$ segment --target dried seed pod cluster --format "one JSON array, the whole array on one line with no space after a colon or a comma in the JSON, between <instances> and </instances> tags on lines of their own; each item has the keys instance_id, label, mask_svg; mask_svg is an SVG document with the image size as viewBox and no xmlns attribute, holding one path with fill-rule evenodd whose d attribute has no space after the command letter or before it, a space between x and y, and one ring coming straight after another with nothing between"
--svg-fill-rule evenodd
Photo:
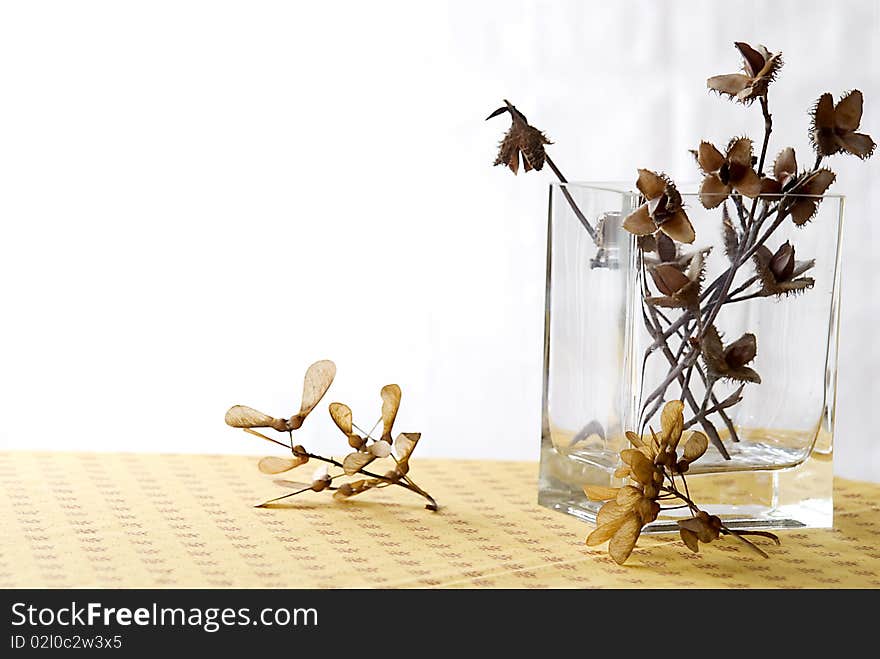
<instances>
[{"instance_id":1,"label":"dried seed pod cluster","mask_svg":"<svg viewBox=\"0 0 880 659\"><path fill-rule=\"evenodd\" d=\"M597 528L586 539L587 545L594 546L608 542L609 556L619 564L623 564L630 556L645 525L656 520L665 508L673 509L682 504L688 508L692 516L678 521L681 538L692 551L699 552L699 542L709 543L721 534L734 535L762 556L767 554L743 536L755 533L731 530L717 517L700 510L687 493L686 476L691 464L698 460L706 453L709 443L705 434L697 431L689 432L685 440L684 402L674 399L664 406L661 415L661 432L659 436L652 429L648 438L629 431L626 435L633 448L621 450L622 465L614 475L618 478L628 478L633 483L620 487L586 486L583 491L591 501L605 501L597 515ZM766 532L756 533L779 543L775 535Z\"/></svg>"},{"instance_id":2,"label":"dried seed pod cluster","mask_svg":"<svg viewBox=\"0 0 880 659\"><path fill-rule=\"evenodd\" d=\"M847 92L835 103L831 93L822 93L812 110L808 136L817 157L811 167L799 168L793 147L782 148L769 168L768 153L773 124L769 100L771 86L782 67L781 53L738 41L734 45L742 59L742 72L708 77L707 88L747 107L757 101L765 127L760 143L747 136L733 136L722 150L705 139L692 151L702 178L698 198L704 209L720 209L721 237L728 265L714 280L706 282L708 249L683 254L680 246L695 243L696 233L675 183L667 176L641 167L635 185L641 195L637 207L623 220L623 228L637 236L644 325L651 340L642 360L664 359L668 369L662 381L642 399L635 436L641 438L668 399L671 385L680 388L675 407L691 411L683 427L701 426L700 436L724 459L731 459L725 442L739 442L737 428L727 412L741 401L744 385L762 383L754 363L759 356L759 337L749 331L726 345L716 323L725 306L763 298L782 298L814 288L815 280L805 274L816 264L812 258L798 260L796 240L773 241L777 230L790 220L795 229L803 227L816 217L821 201L837 177L822 161L842 153L866 160L876 150L874 139L860 130L864 99L859 89ZM621 456L625 471L636 481L639 497L631 490L620 490L602 515L594 539L611 539L615 558L626 558L643 525L654 515L652 503L658 473L677 473L662 461L661 445L648 442L636 449L661 452L643 459L627 448ZM562 183L568 182L545 153L543 133L529 125L523 115L506 101L504 106L489 116L510 113L513 122L495 162L517 170L519 154L537 170L546 161ZM682 538L692 549L726 532L720 519L698 513L692 501L694 518L682 526ZM561 189L574 213L597 243L597 258L590 260L590 267L607 267L607 260L598 258L606 238L595 231L563 184ZM727 397L718 394L716 384L733 381L739 388ZM715 424L721 422L728 431L724 441ZM680 460L682 477L689 462L687 453ZM735 281L745 268L745 281L734 288ZM591 431L604 437L603 428Z\"/></svg>"},{"instance_id":3,"label":"dried seed pod cluster","mask_svg":"<svg viewBox=\"0 0 880 659\"><path fill-rule=\"evenodd\" d=\"M312 460L322 463L314 472L309 483L280 479L274 483L295 491L262 503L263 506L307 492L331 491L335 500L344 500L374 488L398 486L416 493L427 500L426 508L435 511L439 508L434 499L409 477L409 460L420 437L420 433L401 433L392 442L392 430L399 408L402 396L400 387L396 384L387 385L381 389L382 409L381 413L382 435L377 439L353 424L351 408L341 403L332 403L329 407L330 417L347 438L349 446L354 449L342 461L311 453L300 444L294 444L293 432L301 428L306 418L327 392L336 374L335 364L327 359L311 364L305 375L301 410L289 418L275 418L245 406L235 405L226 412L226 423L289 450L290 457L269 456L261 459L257 466L262 473L275 475L292 470ZM382 476L365 468L376 459L391 459L394 466ZM255 430L255 428L268 428L288 434L289 443L274 439ZM358 475L364 477L348 482L340 482L336 479ZM340 469L338 473L330 474L329 467Z\"/></svg>"}]
</instances>

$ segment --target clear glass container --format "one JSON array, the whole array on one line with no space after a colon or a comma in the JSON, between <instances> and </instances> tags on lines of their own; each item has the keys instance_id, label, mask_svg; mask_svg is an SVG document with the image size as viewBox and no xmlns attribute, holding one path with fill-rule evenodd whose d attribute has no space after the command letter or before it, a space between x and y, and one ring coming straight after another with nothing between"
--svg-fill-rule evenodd
<instances>
[{"instance_id":1,"label":"clear glass container","mask_svg":"<svg viewBox=\"0 0 880 659\"><path fill-rule=\"evenodd\" d=\"M659 403L683 397L681 380L674 380L661 399L645 403L667 375L683 340L677 331L666 339L667 354L647 330L643 301L645 286L653 287L643 267L647 258L620 222L640 204L639 193L625 185L568 183L551 185L547 251L542 439L539 503L593 522L601 503L589 502L582 491L586 484L619 486L625 483L613 475L619 464L619 451L629 445L624 431L659 429ZM758 286L747 286L719 311L715 324L727 344L749 331L757 336L757 354L750 366L760 374L762 383L745 385L741 402L725 410L727 418L709 417L727 456L714 446L690 467L687 480L692 497L704 510L722 517L730 528L787 528L832 526L832 448L836 388L840 271L839 259L844 200L842 196L807 197L787 195L787 204L803 199L819 202L817 216L800 228L787 218L765 243L772 251L791 240L798 260L815 259L815 265L803 275L815 279L814 287L787 297L748 297ZM706 210L695 194L681 193L697 239L682 252L708 249L704 290L725 272L730 263L724 249L721 208ZM706 389L697 367L686 382L695 403L686 405L686 422L699 411ZM646 528L648 532L676 530L675 515L685 512L670 511ZM751 260L741 267L729 290L737 291L756 274ZM731 395L740 384L718 381L710 407ZM684 314L681 309L659 308L665 320L657 320L665 330ZM578 214L599 230L598 241L589 234ZM732 198L727 200L734 221L738 220ZM752 200L742 199L748 212ZM691 429L706 431L698 422Z\"/></svg>"}]
</instances>

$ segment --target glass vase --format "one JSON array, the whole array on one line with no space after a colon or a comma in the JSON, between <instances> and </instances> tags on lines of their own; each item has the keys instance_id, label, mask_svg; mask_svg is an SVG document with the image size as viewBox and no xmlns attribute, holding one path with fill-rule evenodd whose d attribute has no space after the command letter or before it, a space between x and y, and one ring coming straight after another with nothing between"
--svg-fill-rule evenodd
<instances>
[{"instance_id":1,"label":"glass vase","mask_svg":"<svg viewBox=\"0 0 880 659\"><path fill-rule=\"evenodd\" d=\"M590 502L583 492L586 485L620 486L626 483L613 475L620 465L619 451L629 446L624 432L660 430L659 409L664 400L683 399L686 422L735 394L741 383L719 380L706 395L706 365L698 359L687 380L675 379L658 399L655 394L680 354L688 351L682 331L697 323L691 320L670 334L669 328L686 313L681 309L646 306L643 301L652 284L639 240L622 228L622 220L642 202L638 192L624 185L567 183L551 185L547 250L542 437L539 503L593 522L601 502ZM797 259L815 259L813 267L803 275L814 279L813 287L785 296L761 296L752 258L741 265L730 287L732 301L721 307L714 324L726 344L751 331L757 338L757 355L749 365L760 375L761 384L745 383L740 402L706 418L719 439L686 473L691 496L708 513L719 515L731 529L830 527L832 523L832 452L837 369L840 269L839 259L844 200L842 196L802 198L817 203L816 216L800 228L786 218L764 243L773 252L787 240L795 246ZM721 207L707 211L695 193L682 192L682 199L696 233L694 245L681 246L682 253L700 251L705 255L704 293L716 280L722 281L731 262L725 252ZM686 509L667 511L645 529L648 533L677 530L676 516L689 514ZM731 197L726 202L732 223L738 221L738 210L750 211L751 199ZM782 199L765 197L755 204L759 213ZM699 416L691 429L708 432ZM802 199L789 193L782 202L792 204Z\"/></svg>"}]
</instances>

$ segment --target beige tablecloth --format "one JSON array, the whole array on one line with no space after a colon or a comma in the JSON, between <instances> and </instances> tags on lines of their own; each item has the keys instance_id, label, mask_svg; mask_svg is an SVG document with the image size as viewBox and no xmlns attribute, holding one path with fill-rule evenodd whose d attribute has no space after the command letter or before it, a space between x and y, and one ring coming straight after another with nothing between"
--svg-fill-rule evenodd
<instances>
[{"instance_id":1,"label":"beige tablecloth","mask_svg":"<svg viewBox=\"0 0 880 659\"><path fill-rule=\"evenodd\" d=\"M422 499L397 487L371 491L348 503L336 503L329 494L308 493L284 507L261 509L253 505L284 492L256 470L254 457L218 456L0 452L0 587L536 587L727 587L880 587L880 485L836 480L834 529L781 532L782 547L768 547L771 558L765 561L730 539L721 539L694 556L673 536L644 537L625 567L616 566L601 548L587 548L583 541L592 526L536 505L537 464L515 462L414 460L412 474L444 507L436 514L424 509Z\"/></svg>"}]
</instances>

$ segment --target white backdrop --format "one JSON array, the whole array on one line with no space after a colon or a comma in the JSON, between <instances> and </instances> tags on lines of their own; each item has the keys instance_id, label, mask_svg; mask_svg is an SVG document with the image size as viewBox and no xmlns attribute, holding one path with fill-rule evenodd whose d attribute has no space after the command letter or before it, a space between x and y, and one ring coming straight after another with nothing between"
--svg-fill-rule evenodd
<instances>
[{"instance_id":1,"label":"white backdrop","mask_svg":"<svg viewBox=\"0 0 880 659\"><path fill-rule=\"evenodd\" d=\"M733 133L760 131L758 109L748 111L704 92L705 77L739 67L733 40L761 42L785 54L786 64L773 92L776 148L791 144L806 156L806 111L820 92L862 88L868 101L862 127L880 138L880 27L877 2L448 2L33 2L0 4L0 207L4 320L0 329L0 448L256 453L265 448L223 425L224 410L241 402L275 414L290 414L298 403L302 371L315 358L333 358L340 372L329 399L348 401L365 425L378 418L380 385L396 380L405 393L397 428L426 433L420 452L433 455L534 459L538 458L546 185L550 172L517 177L490 165L506 121L482 122L503 96L511 99L556 141L551 154L572 179L630 179L638 166L651 166L692 181L697 175L687 150L704 137L721 144ZM842 475L880 480L880 448L871 417L880 355L873 339L878 310L878 158L863 164L838 157L833 162L848 210L836 469ZM330 450L341 441L322 408L305 426L303 438Z\"/></svg>"}]
</instances>

